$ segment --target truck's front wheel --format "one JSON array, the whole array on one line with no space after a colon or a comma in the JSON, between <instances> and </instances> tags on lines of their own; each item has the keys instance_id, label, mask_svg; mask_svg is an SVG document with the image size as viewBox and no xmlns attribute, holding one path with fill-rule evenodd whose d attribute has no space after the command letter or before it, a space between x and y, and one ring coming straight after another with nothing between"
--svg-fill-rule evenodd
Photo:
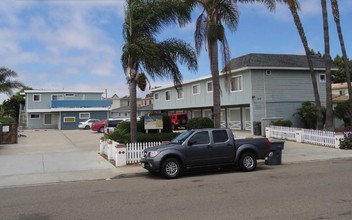
<instances>
[{"instance_id":1,"label":"truck's front wheel","mask_svg":"<svg viewBox=\"0 0 352 220\"><path fill-rule=\"evenodd\" d=\"M256 156L252 153L248 152L241 154L239 161L239 166L241 170L247 172L255 170L255 169L257 165L257 161Z\"/></svg>"},{"instance_id":2,"label":"truck's front wheel","mask_svg":"<svg viewBox=\"0 0 352 220\"><path fill-rule=\"evenodd\" d=\"M181 170L180 161L174 158L168 158L170 159L166 159L162 164L161 171L162 175L166 178L172 179L173 178L177 178L180 174Z\"/></svg>"}]
</instances>

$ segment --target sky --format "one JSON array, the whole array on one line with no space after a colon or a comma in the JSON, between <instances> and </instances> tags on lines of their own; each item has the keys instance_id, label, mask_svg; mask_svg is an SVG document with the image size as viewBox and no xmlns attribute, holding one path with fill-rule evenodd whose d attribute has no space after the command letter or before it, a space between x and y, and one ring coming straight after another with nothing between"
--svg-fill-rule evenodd
<instances>
[{"instance_id":1,"label":"sky","mask_svg":"<svg viewBox=\"0 0 352 220\"><path fill-rule=\"evenodd\" d=\"M120 59L124 41L122 35L122 26L124 19L125 0L0 0L0 66L8 68L14 71L18 74L17 80L34 89L43 89L71 91L108 91L104 96L110 97L115 94L121 97L128 95L128 88ZM239 23L235 32L226 31L232 58L252 53L295 54L304 54L304 50L289 10L286 5L278 4L275 11L271 12L263 5L257 4L238 4L239 16ZM301 6L300 16L307 36L309 47L317 51L324 52L323 29L320 0L300 0ZM200 9L193 11L192 22L181 28L177 25L173 25L164 29L158 36L158 40L164 40L168 38L180 38L194 47L195 18L200 14ZM339 0L341 23L348 55L352 54L352 0ZM189 72L187 68L180 65L183 76L184 82L210 75L209 58L204 48L198 58L198 72ZM331 54L332 58L341 53L335 24L331 15L330 0L328 4ZM151 82L151 87L172 85L172 81L165 79L157 79ZM0 103L10 97L0 94ZM137 93L139 97L144 97L149 91Z\"/></svg>"}]
</instances>

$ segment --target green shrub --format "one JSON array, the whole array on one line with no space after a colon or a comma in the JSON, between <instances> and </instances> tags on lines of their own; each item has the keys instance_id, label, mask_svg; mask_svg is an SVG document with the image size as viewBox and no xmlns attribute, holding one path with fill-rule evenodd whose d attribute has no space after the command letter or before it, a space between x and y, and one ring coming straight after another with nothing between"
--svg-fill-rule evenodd
<instances>
[{"instance_id":1,"label":"green shrub","mask_svg":"<svg viewBox=\"0 0 352 220\"><path fill-rule=\"evenodd\" d=\"M340 142L340 149L352 149L352 138L346 138Z\"/></svg>"},{"instance_id":2,"label":"green shrub","mask_svg":"<svg viewBox=\"0 0 352 220\"><path fill-rule=\"evenodd\" d=\"M120 143L126 143L130 142L130 138L129 131L130 133L129 126L129 122L126 123L121 126L120 126L122 123L116 127L116 129L112 132L108 134L105 135L106 140L107 139L110 139Z\"/></svg>"},{"instance_id":3,"label":"green shrub","mask_svg":"<svg viewBox=\"0 0 352 220\"><path fill-rule=\"evenodd\" d=\"M195 129L210 128L214 128L214 124L212 120L210 118L204 117L197 117L189 120L187 124L187 129Z\"/></svg>"},{"instance_id":4,"label":"green shrub","mask_svg":"<svg viewBox=\"0 0 352 220\"><path fill-rule=\"evenodd\" d=\"M7 124L15 123L15 120L12 118L0 118L0 123Z\"/></svg>"},{"instance_id":5,"label":"green shrub","mask_svg":"<svg viewBox=\"0 0 352 220\"><path fill-rule=\"evenodd\" d=\"M292 127L290 126L292 126L292 122L289 120L275 120L277 121L273 121L270 123L274 126Z\"/></svg>"},{"instance_id":6,"label":"green shrub","mask_svg":"<svg viewBox=\"0 0 352 220\"><path fill-rule=\"evenodd\" d=\"M352 149L352 132L350 131L346 132L344 132L344 141L343 139L340 143L340 149Z\"/></svg>"}]
</instances>

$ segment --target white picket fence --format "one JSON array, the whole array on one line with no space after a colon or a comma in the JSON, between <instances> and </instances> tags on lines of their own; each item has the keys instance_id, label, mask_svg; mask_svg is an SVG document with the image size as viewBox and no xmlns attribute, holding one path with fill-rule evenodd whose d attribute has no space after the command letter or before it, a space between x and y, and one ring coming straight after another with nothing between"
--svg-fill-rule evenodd
<instances>
[{"instance_id":1,"label":"white picket fence","mask_svg":"<svg viewBox=\"0 0 352 220\"><path fill-rule=\"evenodd\" d=\"M271 126L266 129L266 136L268 137L286 140L294 141L298 142L311 144L325 146L335 148L339 148L340 141L344 139L344 134L336 134L335 132L318 130L304 129L288 127L275 126Z\"/></svg>"},{"instance_id":2,"label":"white picket fence","mask_svg":"<svg viewBox=\"0 0 352 220\"><path fill-rule=\"evenodd\" d=\"M142 157L143 150L151 147L160 145L162 143L160 142L144 142L142 143L130 143L126 144L127 150L127 164L129 164L138 163Z\"/></svg>"}]
</instances>

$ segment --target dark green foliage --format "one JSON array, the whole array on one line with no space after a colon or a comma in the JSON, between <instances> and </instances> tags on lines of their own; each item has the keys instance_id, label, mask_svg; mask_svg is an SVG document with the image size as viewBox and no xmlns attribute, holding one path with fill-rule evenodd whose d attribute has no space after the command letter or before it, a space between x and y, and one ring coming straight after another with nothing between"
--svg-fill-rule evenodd
<instances>
[{"instance_id":1,"label":"dark green foliage","mask_svg":"<svg viewBox=\"0 0 352 220\"><path fill-rule=\"evenodd\" d=\"M187 124L187 129L191 130L192 129L212 128L214 128L214 125L213 121L209 118L205 117L197 117L189 120Z\"/></svg>"},{"instance_id":2,"label":"dark green foliage","mask_svg":"<svg viewBox=\"0 0 352 220\"><path fill-rule=\"evenodd\" d=\"M333 72L332 73L332 82L335 83L340 83L345 82L347 81L346 77L346 73L344 63L343 58L338 55L334 58L333 63L338 66L338 70ZM350 59L349 61L349 68L351 71L352 67L352 62Z\"/></svg>"},{"instance_id":3,"label":"dark green foliage","mask_svg":"<svg viewBox=\"0 0 352 220\"><path fill-rule=\"evenodd\" d=\"M129 142L130 139L129 130L125 128L128 127L129 127L129 121L128 123L127 121L128 125L124 124L123 126L117 126L114 132L105 135L106 140L107 139L110 139L120 143L125 143Z\"/></svg>"},{"instance_id":4,"label":"dark green foliage","mask_svg":"<svg viewBox=\"0 0 352 220\"><path fill-rule=\"evenodd\" d=\"M275 120L277 121L273 121L270 123L274 126L292 127L290 126L292 126L292 122L289 120Z\"/></svg>"},{"instance_id":5,"label":"dark green foliage","mask_svg":"<svg viewBox=\"0 0 352 220\"><path fill-rule=\"evenodd\" d=\"M0 123L7 124L15 123L15 120L12 118L0 118Z\"/></svg>"},{"instance_id":6,"label":"dark green foliage","mask_svg":"<svg viewBox=\"0 0 352 220\"><path fill-rule=\"evenodd\" d=\"M137 141L140 142L146 142L163 141L170 141L175 138L175 137L179 135L179 133L172 133L173 132L169 133L137 133Z\"/></svg>"},{"instance_id":7,"label":"dark green foliage","mask_svg":"<svg viewBox=\"0 0 352 220\"><path fill-rule=\"evenodd\" d=\"M303 128L312 129L316 129L317 121L317 115L316 106L314 103L307 101L303 103L302 102L302 107L298 109L297 108L298 112L295 114L298 114L300 117L303 124ZM325 120L325 108L322 108L323 120L324 122Z\"/></svg>"},{"instance_id":8,"label":"dark green foliage","mask_svg":"<svg viewBox=\"0 0 352 220\"><path fill-rule=\"evenodd\" d=\"M349 132L345 132L344 137L344 141L343 139L340 143L340 149L352 149L352 133L350 130Z\"/></svg>"},{"instance_id":9,"label":"dark green foliage","mask_svg":"<svg viewBox=\"0 0 352 220\"><path fill-rule=\"evenodd\" d=\"M345 127L351 126L351 116L352 114L349 108L349 104L348 101L343 101L345 102L341 102L337 103L337 104L334 109L334 115L338 118L342 120L343 120L344 124L344 128Z\"/></svg>"}]
</instances>

